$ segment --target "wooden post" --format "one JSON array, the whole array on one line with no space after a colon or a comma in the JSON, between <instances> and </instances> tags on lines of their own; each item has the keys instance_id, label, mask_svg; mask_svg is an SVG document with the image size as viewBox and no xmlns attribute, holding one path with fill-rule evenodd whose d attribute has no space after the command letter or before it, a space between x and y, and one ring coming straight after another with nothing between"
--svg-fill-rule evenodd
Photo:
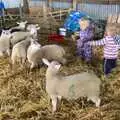
<instances>
[{"instance_id":1,"label":"wooden post","mask_svg":"<svg viewBox=\"0 0 120 120\"><path fill-rule=\"evenodd\" d=\"M77 8L77 0L73 0L73 10L76 10Z\"/></svg>"},{"instance_id":2,"label":"wooden post","mask_svg":"<svg viewBox=\"0 0 120 120\"><path fill-rule=\"evenodd\" d=\"M5 12L3 7L2 12L2 27L4 27L5 23L4 25L5 21Z\"/></svg>"},{"instance_id":3,"label":"wooden post","mask_svg":"<svg viewBox=\"0 0 120 120\"><path fill-rule=\"evenodd\" d=\"M47 0L47 5L49 8L52 3L52 0Z\"/></svg>"},{"instance_id":4,"label":"wooden post","mask_svg":"<svg viewBox=\"0 0 120 120\"><path fill-rule=\"evenodd\" d=\"M22 19L22 14L23 16L22 11L22 7L20 2L19 7L20 19Z\"/></svg>"},{"instance_id":5,"label":"wooden post","mask_svg":"<svg viewBox=\"0 0 120 120\"><path fill-rule=\"evenodd\" d=\"M60 6L60 21L61 19L61 0L59 0L60 4L59 2Z\"/></svg>"},{"instance_id":6,"label":"wooden post","mask_svg":"<svg viewBox=\"0 0 120 120\"><path fill-rule=\"evenodd\" d=\"M26 14L30 13L29 12L29 3L28 2L30 1L26 0L23 0L23 12Z\"/></svg>"}]
</instances>

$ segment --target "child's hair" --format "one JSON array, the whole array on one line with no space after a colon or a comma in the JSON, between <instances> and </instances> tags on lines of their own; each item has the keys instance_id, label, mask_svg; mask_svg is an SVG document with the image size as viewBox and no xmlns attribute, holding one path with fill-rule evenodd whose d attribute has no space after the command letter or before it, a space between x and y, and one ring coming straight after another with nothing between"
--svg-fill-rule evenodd
<instances>
[{"instance_id":1,"label":"child's hair","mask_svg":"<svg viewBox=\"0 0 120 120\"><path fill-rule=\"evenodd\" d=\"M90 25L90 20L88 18L82 17L84 18L81 18L79 22L84 22L84 21L89 23Z\"/></svg>"},{"instance_id":2,"label":"child's hair","mask_svg":"<svg viewBox=\"0 0 120 120\"><path fill-rule=\"evenodd\" d=\"M81 29L83 28L84 29L90 25L90 20L86 18L81 18L79 22L81 26L80 25Z\"/></svg>"},{"instance_id":3,"label":"child's hair","mask_svg":"<svg viewBox=\"0 0 120 120\"><path fill-rule=\"evenodd\" d=\"M112 24L108 24L106 28L106 33L109 32L113 35L116 35L117 33L117 29L116 25L111 23Z\"/></svg>"}]
</instances>

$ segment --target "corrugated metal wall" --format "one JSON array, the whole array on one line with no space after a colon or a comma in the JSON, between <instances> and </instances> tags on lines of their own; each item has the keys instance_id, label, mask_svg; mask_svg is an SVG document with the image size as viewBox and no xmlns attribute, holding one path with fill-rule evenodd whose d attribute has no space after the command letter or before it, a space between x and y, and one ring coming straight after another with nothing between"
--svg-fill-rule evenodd
<instances>
[{"instance_id":1,"label":"corrugated metal wall","mask_svg":"<svg viewBox=\"0 0 120 120\"><path fill-rule=\"evenodd\" d=\"M30 0L29 5L31 7L37 7L41 6L45 3L46 5L46 0Z\"/></svg>"},{"instance_id":2,"label":"corrugated metal wall","mask_svg":"<svg viewBox=\"0 0 120 120\"><path fill-rule=\"evenodd\" d=\"M78 4L77 8L79 9L77 10L83 11L87 13L91 16L98 19L106 19L108 15L113 14L119 14L120 12L120 5L115 4L117 5L114 4L110 5L104 4L89 4L85 3L87 4L81 3L83 4Z\"/></svg>"}]
</instances>

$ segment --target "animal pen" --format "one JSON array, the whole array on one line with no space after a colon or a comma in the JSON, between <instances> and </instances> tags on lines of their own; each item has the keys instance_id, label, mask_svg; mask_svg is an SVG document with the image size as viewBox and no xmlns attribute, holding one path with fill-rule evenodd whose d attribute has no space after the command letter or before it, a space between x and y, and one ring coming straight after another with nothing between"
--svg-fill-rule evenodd
<instances>
[{"instance_id":1,"label":"animal pen","mask_svg":"<svg viewBox=\"0 0 120 120\"><path fill-rule=\"evenodd\" d=\"M105 78L103 73L102 48L96 47L98 48L93 49L93 60L91 64L87 64L79 58L76 54L76 41L72 40L71 36L62 36L65 42L56 44L64 48L68 62L66 65L62 65L60 71L63 75L67 76L78 73L85 72L91 72L96 74L100 78L102 83L101 88L101 92L100 96L101 100L101 105L97 109L91 101L87 101L86 97L82 97L75 100L68 100L63 98L57 111L52 115L51 108L51 103L50 98L46 92L46 77L46 66L42 65L38 68L31 70L26 62L22 67L17 63L15 67L11 65L10 57L0 57L0 120L120 120L120 64L118 61L118 66L112 72L108 78ZM37 23L40 28L38 32L38 42L43 46L56 43L48 41L49 35L53 34L58 35L59 30L63 25L66 20L69 16L72 11L79 11L84 13L88 15L97 23L96 21L102 21L99 23L100 27L103 23L105 27L109 23L115 23L119 29L120 25L120 0L29 0L28 5L29 6L24 6L25 3L19 3L16 9L11 8L5 9L4 19L4 23L2 27L16 26L16 22L28 20L28 24L35 24ZM70 87L70 91L74 94L73 90L75 86L74 85ZM26 12L24 12L25 7L27 10L27 7L30 9ZM9 2L11 0L4 0ZM100 34L100 32L97 33Z\"/></svg>"}]
</instances>

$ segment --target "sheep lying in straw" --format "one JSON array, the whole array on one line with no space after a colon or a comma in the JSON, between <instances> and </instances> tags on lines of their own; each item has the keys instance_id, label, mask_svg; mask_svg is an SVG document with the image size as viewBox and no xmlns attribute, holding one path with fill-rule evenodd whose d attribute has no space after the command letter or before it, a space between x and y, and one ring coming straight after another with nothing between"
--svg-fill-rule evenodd
<instances>
[{"instance_id":1,"label":"sheep lying in straw","mask_svg":"<svg viewBox=\"0 0 120 120\"><path fill-rule=\"evenodd\" d=\"M84 96L88 97L88 99L93 101L96 105L96 107L99 107L100 105L100 101L101 101L99 96L100 92L100 86L101 82L99 78L94 74L93 73L89 73L85 72L68 76L64 76L60 75L59 71L61 64L60 64L56 61L52 61L51 63L46 59L42 59L44 63L48 66L46 73L46 90L48 94L52 100L52 111L55 112L56 110L57 103L57 99L61 100L61 96L62 97L69 99L76 99L80 97Z\"/></svg>"},{"instance_id":2,"label":"sheep lying in straw","mask_svg":"<svg viewBox=\"0 0 120 120\"><path fill-rule=\"evenodd\" d=\"M31 65L30 69L31 68L32 69L37 66L41 63L42 58L45 58L49 60L54 60L58 61L63 64L67 63L66 62L66 59L64 58L65 54L65 49L64 51L63 47L56 45L48 45L42 46L44 47L39 46L39 42L38 45L36 41L36 44L32 43L29 47L27 53L27 58L29 62Z\"/></svg>"}]
</instances>

